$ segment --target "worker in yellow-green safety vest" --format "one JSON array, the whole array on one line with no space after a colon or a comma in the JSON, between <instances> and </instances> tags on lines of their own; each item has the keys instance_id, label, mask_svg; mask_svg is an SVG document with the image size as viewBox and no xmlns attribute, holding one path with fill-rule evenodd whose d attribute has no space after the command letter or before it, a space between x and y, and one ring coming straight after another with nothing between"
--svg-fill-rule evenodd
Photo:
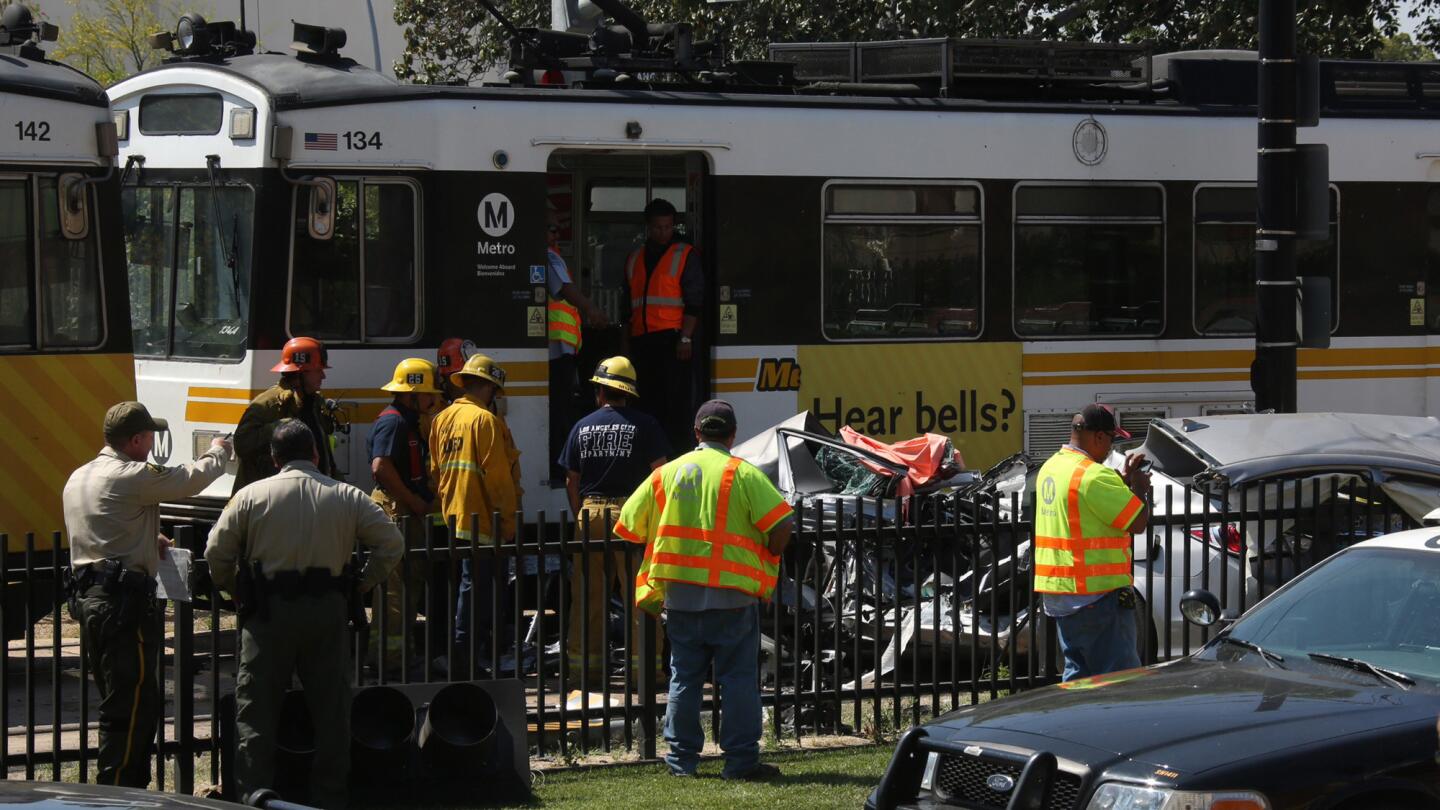
<instances>
[{"instance_id":1,"label":"worker in yellow-green safety vest","mask_svg":"<svg viewBox=\"0 0 1440 810\"><path fill-rule=\"evenodd\" d=\"M1105 465L1116 438L1129 439L1131 435L1120 427L1115 411L1107 405L1091 404L1074 416L1070 441L1043 465L1036 479L1037 502L1034 548L1034 590L1041 595L1045 614L1055 619L1065 666L1062 681L1139 667L1133 583L1133 535L1145 533L1150 512L1145 499L1150 487L1150 476L1143 468L1145 456L1137 452L1125 458L1123 474Z\"/></svg>"},{"instance_id":2,"label":"worker in yellow-green safety vest","mask_svg":"<svg viewBox=\"0 0 1440 810\"><path fill-rule=\"evenodd\" d=\"M694 776L705 740L700 722L701 692L712 665L723 708L718 740L724 755L723 779L759 780L778 776L779 770L758 760L762 725L758 682L759 602L772 596L779 571L779 556L790 542L793 511L771 481L757 468L729 454L737 433L735 415L730 403L715 399L701 406L695 418L696 449L660 467L625 501L614 533L629 541L646 545L636 584L636 605L653 614L663 605L671 651L671 675L664 734L670 749L665 759L673 776Z\"/></svg>"},{"instance_id":3,"label":"worker in yellow-green safety vest","mask_svg":"<svg viewBox=\"0 0 1440 810\"><path fill-rule=\"evenodd\" d=\"M573 425L583 413L585 407L577 399L579 389L577 373L576 357L583 343L582 319L597 328L605 328L609 322L605 314L582 293L570 273L561 251L561 226L556 212L551 210L548 216L547 239L547 325L549 368L549 442L546 455L551 461L550 480L565 481L566 471L556 462Z\"/></svg>"}]
</instances>

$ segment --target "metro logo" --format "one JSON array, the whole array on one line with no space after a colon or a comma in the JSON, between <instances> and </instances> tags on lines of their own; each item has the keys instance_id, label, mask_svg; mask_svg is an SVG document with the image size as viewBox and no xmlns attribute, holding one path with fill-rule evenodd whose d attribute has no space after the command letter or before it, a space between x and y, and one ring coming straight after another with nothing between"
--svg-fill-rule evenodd
<instances>
[{"instance_id":1,"label":"metro logo","mask_svg":"<svg viewBox=\"0 0 1440 810\"><path fill-rule=\"evenodd\" d=\"M769 358L761 360L756 382L756 391L797 391L801 388L802 370L794 358Z\"/></svg>"}]
</instances>

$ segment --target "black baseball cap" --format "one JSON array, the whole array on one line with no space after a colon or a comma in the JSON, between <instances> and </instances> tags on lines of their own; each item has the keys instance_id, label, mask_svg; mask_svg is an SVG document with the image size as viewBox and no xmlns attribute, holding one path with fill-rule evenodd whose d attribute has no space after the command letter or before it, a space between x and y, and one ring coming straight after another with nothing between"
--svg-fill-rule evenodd
<instances>
[{"instance_id":1,"label":"black baseball cap","mask_svg":"<svg viewBox=\"0 0 1440 810\"><path fill-rule=\"evenodd\" d=\"M726 437L732 435L736 430L737 424L735 415L732 405L726 401L717 399L708 401L701 405L697 412L695 420L695 427L702 435L712 437Z\"/></svg>"},{"instance_id":2,"label":"black baseball cap","mask_svg":"<svg viewBox=\"0 0 1440 810\"><path fill-rule=\"evenodd\" d=\"M1107 433L1111 433L1116 439L1130 439L1132 435L1120 426L1118 417L1113 407L1105 404L1096 403L1085 406L1080 413L1076 415L1072 424L1073 429Z\"/></svg>"}]
</instances>

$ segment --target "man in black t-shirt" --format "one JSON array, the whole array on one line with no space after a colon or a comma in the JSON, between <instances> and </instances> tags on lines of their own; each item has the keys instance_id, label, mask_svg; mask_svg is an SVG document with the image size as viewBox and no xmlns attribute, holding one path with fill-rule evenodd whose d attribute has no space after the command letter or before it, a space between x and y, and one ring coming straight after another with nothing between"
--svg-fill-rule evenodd
<instances>
[{"instance_id":1,"label":"man in black t-shirt","mask_svg":"<svg viewBox=\"0 0 1440 810\"><path fill-rule=\"evenodd\" d=\"M634 578L640 559L627 561L627 545L606 530L614 525L625 500L653 470L665 463L669 450L663 429L653 417L631 406L638 393L636 373L626 357L613 357L600 362L590 382L595 383L597 409L574 425L558 462L567 472L566 488L571 508L578 520L577 535L596 544L589 553L573 555L572 603L577 607L568 631L569 671L583 689L595 688L608 674L606 651L607 608L612 580L619 577L623 604L633 604ZM633 672L641 664L637 654L644 613L634 610L629 654ZM653 649L658 671L663 643L657 623Z\"/></svg>"}]
</instances>

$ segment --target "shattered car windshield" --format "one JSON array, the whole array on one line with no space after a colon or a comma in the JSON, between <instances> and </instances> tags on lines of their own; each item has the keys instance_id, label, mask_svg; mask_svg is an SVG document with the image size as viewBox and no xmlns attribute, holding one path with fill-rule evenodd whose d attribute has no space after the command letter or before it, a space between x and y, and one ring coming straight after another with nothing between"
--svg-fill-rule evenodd
<instances>
[{"instance_id":1,"label":"shattered car windshield","mask_svg":"<svg viewBox=\"0 0 1440 810\"><path fill-rule=\"evenodd\" d=\"M815 453L815 459L822 471L834 484L836 488L835 493L842 495L875 495L882 494L889 477L873 471L864 465L854 454L827 446L821 446Z\"/></svg>"}]
</instances>

